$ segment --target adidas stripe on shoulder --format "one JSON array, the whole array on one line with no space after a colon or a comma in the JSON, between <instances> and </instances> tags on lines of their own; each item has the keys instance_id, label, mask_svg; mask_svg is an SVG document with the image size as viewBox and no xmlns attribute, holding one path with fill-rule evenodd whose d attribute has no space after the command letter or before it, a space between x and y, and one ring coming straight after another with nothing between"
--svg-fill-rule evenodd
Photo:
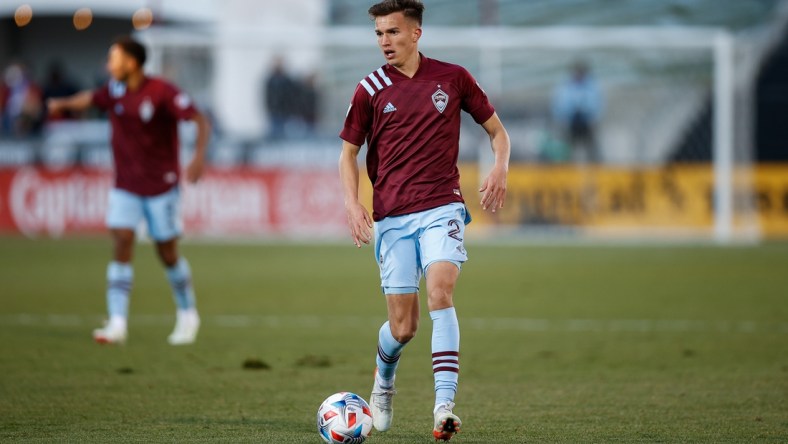
<instances>
[{"instance_id":1,"label":"adidas stripe on shoulder","mask_svg":"<svg viewBox=\"0 0 788 444\"><path fill-rule=\"evenodd\" d=\"M360 85L368 92L370 96L374 96L377 92L382 90L386 87L392 85L392 81L386 75L382 67L376 71L371 73L366 77L360 81Z\"/></svg>"}]
</instances>

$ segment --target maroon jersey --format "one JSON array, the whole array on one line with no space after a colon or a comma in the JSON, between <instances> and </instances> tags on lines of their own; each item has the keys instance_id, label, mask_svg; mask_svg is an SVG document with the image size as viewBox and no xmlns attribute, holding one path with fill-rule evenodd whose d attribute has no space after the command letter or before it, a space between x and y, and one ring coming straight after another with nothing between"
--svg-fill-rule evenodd
<instances>
[{"instance_id":1,"label":"maroon jersey","mask_svg":"<svg viewBox=\"0 0 788 444\"><path fill-rule=\"evenodd\" d=\"M188 96L181 92L173 85L161 79L146 77L138 89L130 92L123 83L112 81L93 92L93 105L108 112L112 130L112 142L116 181L115 186L138 195L147 196L162 194L177 184L180 176L179 157L178 121L193 118L197 112Z\"/></svg>"},{"instance_id":2,"label":"maroon jersey","mask_svg":"<svg viewBox=\"0 0 788 444\"><path fill-rule=\"evenodd\" d=\"M409 78L388 63L363 79L356 88L340 138L359 147L367 142L367 171L373 186L373 219L378 221L386 217L419 212L454 202L464 202L460 191L458 161L461 110L468 113L481 125L495 113L484 92L468 71L459 66L421 56L420 66L413 78Z\"/></svg>"}]
</instances>

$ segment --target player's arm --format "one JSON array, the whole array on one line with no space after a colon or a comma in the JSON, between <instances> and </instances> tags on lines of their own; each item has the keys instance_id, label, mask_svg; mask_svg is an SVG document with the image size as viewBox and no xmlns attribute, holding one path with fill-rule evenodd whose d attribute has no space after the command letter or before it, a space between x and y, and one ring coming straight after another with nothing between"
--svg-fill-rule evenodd
<instances>
[{"instance_id":1,"label":"player's arm","mask_svg":"<svg viewBox=\"0 0 788 444\"><path fill-rule=\"evenodd\" d=\"M86 110L93 105L93 99L94 91L86 90L68 97L56 98L50 98L47 102L47 106L49 114L59 114L67 111L76 112L81 112Z\"/></svg>"},{"instance_id":2,"label":"player's arm","mask_svg":"<svg viewBox=\"0 0 788 444\"><path fill-rule=\"evenodd\" d=\"M506 195L508 167L511 148L509 136L498 116L495 112L482 126L490 137L491 145L495 158L495 163L490 173L484 181L478 192L482 193L481 205L484 210L490 208L493 213L498 209L503 207Z\"/></svg>"},{"instance_id":3,"label":"player's arm","mask_svg":"<svg viewBox=\"0 0 788 444\"><path fill-rule=\"evenodd\" d=\"M359 178L358 155L360 151L360 147L343 140L343 145L339 161L339 171L344 193L344 199L351 236L355 245L360 248L364 244L369 244L371 237L372 219L367 210L359 201L358 195L359 183Z\"/></svg>"},{"instance_id":4,"label":"player's arm","mask_svg":"<svg viewBox=\"0 0 788 444\"><path fill-rule=\"evenodd\" d=\"M200 179L203 174L205 166L205 161L207 154L207 147L209 142L211 131L211 125L207 117L200 112L196 112L190 120L196 123L197 129L197 133L194 156L187 167L186 172L186 178L191 183L195 183Z\"/></svg>"}]
</instances>

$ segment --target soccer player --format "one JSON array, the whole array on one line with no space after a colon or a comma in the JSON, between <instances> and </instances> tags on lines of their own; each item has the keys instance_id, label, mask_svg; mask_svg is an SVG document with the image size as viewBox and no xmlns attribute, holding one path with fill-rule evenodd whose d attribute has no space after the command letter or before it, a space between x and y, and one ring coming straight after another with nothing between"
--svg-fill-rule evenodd
<instances>
[{"instance_id":1,"label":"soccer player","mask_svg":"<svg viewBox=\"0 0 788 444\"><path fill-rule=\"evenodd\" d=\"M109 48L107 67L111 78L107 85L92 91L84 91L66 98L51 99L48 103L50 113L84 110L92 106L108 112L112 130L112 144L116 184L110 192L106 222L114 241L113 259L107 269L108 286L106 295L109 319L104 327L94 330L93 337L98 343L122 343L126 340L129 297L133 280L132 258L136 227L145 218L149 233L155 242L158 255L164 265L177 307L175 328L167 341L174 346L195 342L200 323L196 306L189 263L178 254L177 241L182 232L179 216L179 157L178 120L192 120L198 125L195 155L186 169L186 179L194 183L202 176L210 128L208 121L195 107L188 96L166 81L145 75L143 69L146 58L146 47L129 37L120 37Z\"/></svg>"},{"instance_id":2,"label":"soccer player","mask_svg":"<svg viewBox=\"0 0 788 444\"><path fill-rule=\"evenodd\" d=\"M433 324L432 351L435 395L433 436L438 440L448 440L460 429L461 421L453 412L459 369L459 328L453 301L453 292L462 264L468 259L463 244L465 225L471 221L459 185L458 157L461 110L468 113L488 132L495 157L495 165L480 187L482 209L494 211L504 204L510 147L509 136L481 87L463 67L424 57L418 50L424 6L419 0L386 0L371 6L369 13L374 22L379 46L387 63L364 78L356 88L340 136L343 142L339 168L344 190L346 210L352 238L357 248L370 242L374 219L375 254L380 270L381 284L388 308L388 320L380 329L373 390L370 398L375 429L387 431L392 423L395 373L402 349L415 335L419 320L418 294L421 277L426 274L428 306ZM366 157L367 171L373 187L373 217L358 200L359 171L357 160L360 148L366 142L368 149Z\"/></svg>"}]
</instances>

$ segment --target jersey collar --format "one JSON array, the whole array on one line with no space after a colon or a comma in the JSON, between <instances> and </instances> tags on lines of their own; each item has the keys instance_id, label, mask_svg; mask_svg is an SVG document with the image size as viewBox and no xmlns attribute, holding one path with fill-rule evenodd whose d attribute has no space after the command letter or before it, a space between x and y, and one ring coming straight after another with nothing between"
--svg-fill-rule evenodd
<instances>
[{"instance_id":1,"label":"jersey collar","mask_svg":"<svg viewBox=\"0 0 788 444\"><path fill-rule=\"evenodd\" d=\"M402 78L406 80L417 79L421 73L427 70L427 65L430 59L425 56L419 51L420 61L419 66L416 72L412 77L408 77L400 71L395 67L387 63L385 66L385 69L389 75L389 77L393 76Z\"/></svg>"},{"instance_id":2,"label":"jersey collar","mask_svg":"<svg viewBox=\"0 0 788 444\"><path fill-rule=\"evenodd\" d=\"M140 83L137 88L137 89L133 90L129 89L127 84L126 87L127 91L131 93L137 93L143 90L144 88L150 80L150 77L147 75L143 75L143 77Z\"/></svg>"}]
</instances>

